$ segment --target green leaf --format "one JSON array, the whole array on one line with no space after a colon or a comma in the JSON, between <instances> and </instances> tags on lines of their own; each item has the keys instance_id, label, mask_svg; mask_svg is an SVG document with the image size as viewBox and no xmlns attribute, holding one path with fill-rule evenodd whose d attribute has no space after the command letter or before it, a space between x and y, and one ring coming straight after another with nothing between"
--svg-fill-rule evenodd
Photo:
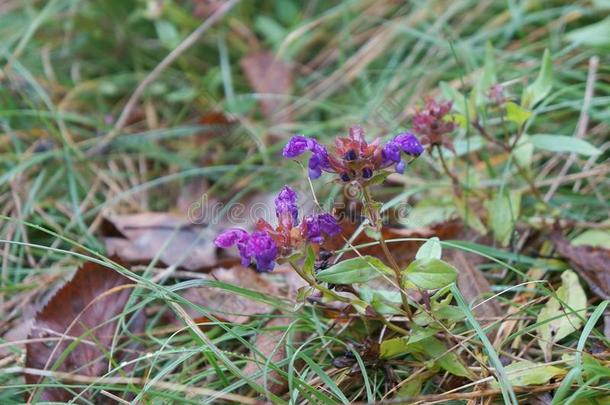
<instances>
[{"instance_id":1,"label":"green leaf","mask_svg":"<svg viewBox=\"0 0 610 405\"><path fill-rule=\"evenodd\" d=\"M442 248L438 237L432 237L425 242L419 249L416 254L415 259L441 259L442 252Z\"/></svg>"},{"instance_id":2,"label":"green leaf","mask_svg":"<svg viewBox=\"0 0 610 405\"><path fill-rule=\"evenodd\" d=\"M562 285L557 291L557 298L551 297L539 314L537 320L538 326L537 331L540 338L538 341L540 346L548 355L554 343L559 341L582 327L583 323L582 317L584 317L587 304L587 298L576 274L572 270L567 270L562 273ZM580 316L574 313L579 312Z\"/></svg>"},{"instance_id":3,"label":"green leaf","mask_svg":"<svg viewBox=\"0 0 610 405\"><path fill-rule=\"evenodd\" d=\"M396 338L388 339L383 341L380 346L380 357L383 359L389 359L403 354L410 353L414 350L412 348L409 344L407 337L398 337Z\"/></svg>"},{"instance_id":4,"label":"green leaf","mask_svg":"<svg viewBox=\"0 0 610 405\"><path fill-rule=\"evenodd\" d=\"M303 264L303 272L306 276L311 277L315 276L314 275L315 271L314 267L316 258L313 249L310 244L307 249L306 257Z\"/></svg>"},{"instance_id":5,"label":"green leaf","mask_svg":"<svg viewBox=\"0 0 610 405\"><path fill-rule=\"evenodd\" d=\"M581 246L586 245L590 246L603 248L610 249L610 231L602 229L591 229L586 231L579 235L571 241L572 245L577 246Z\"/></svg>"},{"instance_id":6,"label":"green leaf","mask_svg":"<svg viewBox=\"0 0 610 405\"><path fill-rule=\"evenodd\" d=\"M434 337L430 337L419 342L411 344L413 347L419 350L435 360L438 365L445 370L454 375L468 378L472 377L471 373L462 362L458 355L453 352L447 352L447 348L441 341Z\"/></svg>"},{"instance_id":7,"label":"green leaf","mask_svg":"<svg viewBox=\"0 0 610 405\"><path fill-rule=\"evenodd\" d=\"M433 259L418 259L412 262L403 272L406 282L423 289L436 289L444 287L454 282L457 277L457 270L449 264L441 260L432 258Z\"/></svg>"},{"instance_id":8,"label":"green leaf","mask_svg":"<svg viewBox=\"0 0 610 405\"><path fill-rule=\"evenodd\" d=\"M171 22L164 20L156 20L155 23L155 28L157 32L157 35L160 41L165 47L169 49L173 49L180 43L181 39L179 34L175 26Z\"/></svg>"},{"instance_id":9,"label":"green leaf","mask_svg":"<svg viewBox=\"0 0 610 405\"><path fill-rule=\"evenodd\" d=\"M375 185L382 184L391 173L392 172L386 171L381 171L368 180L368 184L373 185Z\"/></svg>"},{"instance_id":10,"label":"green leaf","mask_svg":"<svg viewBox=\"0 0 610 405\"><path fill-rule=\"evenodd\" d=\"M495 238L504 246L508 246L515 224L520 212L521 198L521 192L516 190L511 191L503 190L505 192L497 193L495 197L488 205L488 216L491 228Z\"/></svg>"},{"instance_id":11,"label":"green leaf","mask_svg":"<svg viewBox=\"0 0 610 405\"><path fill-rule=\"evenodd\" d=\"M487 233L487 229L480 219L472 209L470 204L466 204L464 200L460 197L454 196L453 198L456 209L457 215L464 220L465 224L474 230L483 235Z\"/></svg>"},{"instance_id":12,"label":"green leaf","mask_svg":"<svg viewBox=\"0 0 610 405\"><path fill-rule=\"evenodd\" d=\"M401 314L399 307L402 301L399 290L392 291L388 290L373 289L365 284L360 284L358 287L358 293L361 299L370 305L377 313L389 315L394 314Z\"/></svg>"},{"instance_id":13,"label":"green leaf","mask_svg":"<svg viewBox=\"0 0 610 405\"><path fill-rule=\"evenodd\" d=\"M423 384L430 379L430 375L423 373L414 376L410 376L407 382L401 386L396 395L396 399L405 399L414 397L418 396L421 392Z\"/></svg>"},{"instance_id":14,"label":"green leaf","mask_svg":"<svg viewBox=\"0 0 610 405\"><path fill-rule=\"evenodd\" d=\"M592 46L610 46L610 16L601 21L572 31L567 34L567 39L576 44L582 44Z\"/></svg>"},{"instance_id":15,"label":"green leaf","mask_svg":"<svg viewBox=\"0 0 610 405\"><path fill-rule=\"evenodd\" d=\"M532 114L532 112L520 106L513 102L507 102L506 105L506 119L519 125L520 126L527 121Z\"/></svg>"},{"instance_id":16,"label":"green leaf","mask_svg":"<svg viewBox=\"0 0 610 405\"><path fill-rule=\"evenodd\" d=\"M453 109L465 117L467 114L467 107L465 98L462 94L452 87L446 82L439 82L439 86L443 94L443 97L453 102Z\"/></svg>"},{"instance_id":17,"label":"green leaf","mask_svg":"<svg viewBox=\"0 0 610 405\"><path fill-rule=\"evenodd\" d=\"M542 385L546 383L555 377L566 374L566 370L554 366L532 362L527 360L512 363L505 367L509 382L514 386ZM498 385L498 383L494 381L492 385Z\"/></svg>"},{"instance_id":18,"label":"green leaf","mask_svg":"<svg viewBox=\"0 0 610 405\"><path fill-rule=\"evenodd\" d=\"M495 51L491 43L492 42L487 42L485 50L485 59L482 73L479 78L475 86L476 94L476 105L482 105L483 101L487 99L487 94L491 86L497 82L496 71L496 62Z\"/></svg>"},{"instance_id":19,"label":"green leaf","mask_svg":"<svg viewBox=\"0 0 610 405\"><path fill-rule=\"evenodd\" d=\"M582 139L571 136L543 134L539 134L531 136L531 142L536 148L560 153L563 152L577 153L582 155L589 156L597 155L601 153L599 149Z\"/></svg>"},{"instance_id":20,"label":"green leaf","mask_svg":"<svg viewBox=\"0 0 610 405\"><path fill-rule=\"evenodd\" d=\"M539 73L535 81L527 87L524 91L521 104L524 108L529 109L545 98L551 92L553 81L553 76L552 61L550 56L550 52L546 49L543 56L542 65Z\"/></svg>"},{"instance_id":21,"label":"green leaf","mask_svg":"<svg viewBox=\"0 0 610 405\"><path fill-rule=\"evenodd\" d=\"M317 280L334 284L348 284L364 282L380 277L383 273L390 274L394 272L379 259L371 256L363 256L342 261L324 270L320 271L317 275Z\"/></svg>"},{"instance_id":22,"label":"green leaf","mask_svg":"<svg viewBox=\"0 0 610 405\"><path fill-rule=\"evenodd\" d=\"M534 146L531 142L530 136L524 133L523 133L517 142L513 151L513 155L519 165L527 169L531 167L534 151Z\"/></svg>"},{"instance_id":23,"label":"green leaf","mask_svg":"<svg viewBox=\"0 0 610 405\"><path fill-rule=\"evenodd\" d=\"M410 325L412 326L410 335L384 340L380 346L380 357L386 359L396 357L404 354L416 352L424 353L421 347L418 343L425 341L440 331L440 329L431 326L423 328L416 325Z\"/></svg>"}]
</instances>

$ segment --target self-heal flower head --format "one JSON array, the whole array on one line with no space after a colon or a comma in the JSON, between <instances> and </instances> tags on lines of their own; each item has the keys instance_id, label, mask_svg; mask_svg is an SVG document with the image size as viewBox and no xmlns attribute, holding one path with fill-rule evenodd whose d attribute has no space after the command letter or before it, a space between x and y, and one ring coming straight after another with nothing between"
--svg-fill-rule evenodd
<instances>
[{"instance_id":1,"label":"self-heal flower head","mask_svg":"<svg viewBox=\"0 0 610 405\"><path fill-rule=\"evenodd\" d=\"M330 168L328 157L328 153L325 147L317 142L315 139L306 137L302 135L296 135L290 139L289 143L283 148L283 156L287 158L295 158L308 151L312 152L308 165L309 173L309 177L313 179L319 178L323 170L326 170Z\"/></svg>"},{"instance_id":2,"label":"self-heal flower head","mask_svg":"<svg viewBox=\"0 0 610 405\"><path fill-rule=\"evenodd\" d=\"M324 214L310 215L306 216L301 224L301 231L305 238L312 243L322 243L325 237L331 237L341 233L341 228L334 217L327 213L322 213Z\"/></svg>"},{"instance_id":3,"label":"self-heal flower head","mask_svg":"<svg viewBox=\"0 0 610 405\"><path fill-rule=\"evenodd\" d=\"M267 272L273 270L278 254L278 249L276 244L272 237L265 232L259 231L254 231L249 237L245 245L244 254L248 256L255 261L257 267L257 271L262 272Z\"/></svg>"},{"instance_id":4,"label":"self-heal flower head","mask_svg":"<svg viewBox=\"0 0 610 405\"><path fill-rule=\"evenodd\" d=\"M308 150L312 152L309 162L309 177L313 179L320 177L322 171L336 173L341 181L346 182L354 181L365 182L372 178L377 171L396 165L396 172L404 173L405 163L401 159L401 152L416 158L423 152L423 147L412 133L402 133L396 136L386 145L382 145L378 138L369 143L365 139L363 127L357 126L351 126L348 137L338 137L335 141L335 147L333 153L329 153L324 146L312 139L299 135L293 137L286 146L283 153L285 157L296 157Z\"/></svg>"},{"instance_id":5,"label":"self-heal flower head","mask_svg":"<svg viewBox=\"0 0 610 405\"><path fill-rule=\"evenodd\" d=\"M297 198L297 193L291 188L285 185L279 193L275 200L276 215L278 219L278 224L275 228L261 217L257 222L255 232L249 233L242 229L236 228L229 229L216 236L215 245L222 248L238 247L242 264L245 268L255 262L257 271L262 272L272 271L278 259L286 257L303 248L306 243L322 244L327 237L335 236L341 232L341 228L336 220L332 215L325 213L307 216L299 224Z\"/></svg>"},{"instance_id":6,"label":"self-heal flower head","mask_svg":"<svg viewBox=\"0 0 610 405\"><path fill-rule=\"evenodd\" d=\"M218 235L214 241L215 245L221 248L228 248L240 243L242 243L246 241L248 237L248 233L243 229L233 228L225 231Z\"/></svg>"},{"instance_id":7,"label":"self-heal flower head","mask_svg":"<svg viewBox=\"0 0 610 405\"><path fill-rule=\"evenodd\" d=\"M257 267L257 271L262 272L271 271L275 265L278 251L274 240L266 232L255 232L248 234L244 229L233 228L225 231L218 235L215 240L215 245L221 248L229 248L236 245L241 255L241 262L244 267L248 266L254 261Z\"/></svg>"},{"instance_id":8,"label":"self-heal flower head","mask_svg":"<svg viewBox=\"0 0 610 405\"><path fill-rule=\"evenodd\" d=\"M425 108L417 110L412 120L413 129L417 134L422 135L427 143L433 146L444 146L453 151L454 150L453 143L444 136L455 130L457 125L452 119L448 119L448 115L452 107L452 102L438 102L431 98L426 101Z\"/></svg>"},{"instance_id":9,"label":"self-heal flower head","mask_svg":"<svg viewBox=\"0 0 610 405\"><path fill-rule=\"evenodd\" d=\"M298 223L298 217L297 194L290 186L284 186L276 198L275 203L276 214L279 224L286 228L292 228L294 224Z\"/></svg>"},{"instance_id":10,"label":"self-heal flower head","mask_svg":"<svg viewBox=\"0 0 610 405\"><path fill-rule=\"evenodd\" d=\"M384 161L384 165L389 165L396 164L395 170L399 173L404 173L405 164L401 157L401 153L404 153L410 156L417 157L425 150L413 133L405 132L397 135L384 146L382 153Z\"/></svg>"}]
</instances>

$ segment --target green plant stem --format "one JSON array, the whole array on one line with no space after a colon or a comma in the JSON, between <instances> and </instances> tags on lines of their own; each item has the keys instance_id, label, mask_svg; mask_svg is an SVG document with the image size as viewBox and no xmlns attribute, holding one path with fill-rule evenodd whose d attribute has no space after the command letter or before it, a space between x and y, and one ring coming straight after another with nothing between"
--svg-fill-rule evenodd
<instances>
[{"instance_id":1,"label":"green plant stem","mask_svg":"<svg viewBox=\"0 0 610 405\"><path fill-rule=\"evenodd\" d=\"M491 136L481 125L478 121L473 121L472 124L477 130L484 138L492 143L497 145L503 149L507 153L511 156L514 148L516 145L516 141L510 146L499 140ZM537 199L545 205L548 205L539 191L536 187L533 181L526 171L516 160L517 159L512 159L512 162L515 166L520 175L528 184L530 190Z\"/></svg>"},{"instance_id":2,"label":"green plant stem","mask_svg":"<svg viewBox=\"0 0 610 405\"><path fill-rule=\"evenodd\" d=\"M351 304L351 299L344 297L329 289L318 284L315 278L310 278L305 275L299 268L296 264L290 261L291 266L299 276L305 280L311 287L331 296L335 299L342 302L346 303ZM411 333L409 331L394 324L390 322L381 314L378 319L387 327L392 330L405 336L407 336Z\"/></svg>"},{"instance_id":3,"label":"green plant stem","mask_svg":"<svg viewBox=\"0 0 610 405\"><path fill-rule=\"evenodd\" d=\"M455 174L450 170L447 164L442 151L442 146L438 145L436 145L440 159L441 163L445 173L450 177L454 185L454 189L456 193L460 193L460 184L459 180Z\"/></svg>"},{"instance_id":4,"label":"green plant stem","mask_svg":"<svg viewBox=\"0 0 610 405\"><path fill-rule=\"evenodd\" d=\"M409 320L412 320L412 312L408 301L408 297L402 287L402 275L400 267L391 253L387 245L382 232L382 225L378 219L377 213L373 207L373 201L369 189L367 185L362 185L363 192L363 196L369 212L369 218L376 231L379 233L379 242L384 254L389 262L391 267L394 271L398 289L399 289L404 310Z\"/></svg>"}]
</instances>

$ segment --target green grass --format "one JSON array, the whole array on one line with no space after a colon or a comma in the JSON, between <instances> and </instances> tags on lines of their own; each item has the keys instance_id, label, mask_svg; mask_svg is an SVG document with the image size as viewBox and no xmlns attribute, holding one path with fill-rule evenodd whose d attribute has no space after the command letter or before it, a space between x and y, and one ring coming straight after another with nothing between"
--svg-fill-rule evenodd
<instances>
[{"instance_id":1,"label":"green grass","mask_svg":"<svg viewBox=\"0 0 610 405\"><path fill-rule=\"evenodd\" d=\"M264 397L275 403L321 403L372 402L395 398L393 388L427 365L419 357L367 367L355 344L379 338L378 329L354 318L355 327L331 326L334 320L312 303L299 305L219 282L176 276L152 280L161 270L156 262L130 270L108 260L100 234L100 219L104 214L146 211L177 211L176 202L191 180L208 182L207 194L224 203L246 201L247 196L274 193L285 183L308 187L301 167L277 156L287 139L295 132L315 136L327 142L353 124L362 124L369 135L387 137L410 127L411 113L429 96L441 96L440 81L466 94L482 75L487 42L493 44L498 80L516 97L537 75L545 48L553 59L553 88L525 127L528 134L574 135L581 112L591 57L600 57L595 90L588 109L590 121L586 139L605 152L590 163L579 155L547 205L542 208L512 163L470 129L459 136L465 150L481 148L449 161L459 177L483 206L500 189L525 191L516 234L508 247L447 240L443 248L472 251L488 259L481 269L495 277L493 291L502 294L503 308L516 307L519 327L494 347L473 315L469 302L455 296L467 318L453 329L460 352L480 380L498 373L502 390L495 398L526 403L532 397L525 391L512 392L500 363L517 357L545 361L535 341L524 354L521 349L536 339L536 317L546 300L523 307L517 298L532 294L530 299L553 296L565 265L549 257L553 252L547 241L519 247L519 237L540 227L540 219L575 221L574 235L608 219L610 188L607 169L610 116L610 41L601 47L569 40L572 32L608 18L610 9L605 1L477 1L471 0L406 2L355 0L341 2L241 1L146 88L123 129L101 153L92 152L112 129L136 86L204 20L193 13L196 1L168 1L156 17L153 1L94 0L5 1L0 6L0 250L0 336L25 318L26 302L38 303L80 263L93 260L127 275L139 285L121 317L124 321L142 308L153 307L175 312L183 327L172 333L157 332L165 325L160 317L152 317L143 335L132 338L140 343L133 369L126 374L115 366L99 379L71 383L49 376L43 384L84 389L104 399L102 391L125 392L138 403L212 403L227 395L229 403ZM608 393L610 377L582 355L608 346L601 332L603 302L587 289L589 312L583 315L586 327L560 342L553 361L576 350L578 367L557 391L559 400L574 403ZM203 333L180 309L194 306L177 293L192 286L212 286L276 306L273 314L257 315L244 325L221 322L209 308L195 306L209 321ZM385 189L391 207L406 199L417 209L427 204L453 206L451 186L434 153L415 161L403 181ZM270 50L293 67L293 83L290 95L256 94L239 62L255 49ZM0 359L0 404L20 403L36 388L25 384L22 375L24 345L8 344L0 337L0 347L11 353ZM286 359L262 362L258 374L244 375L243 368L257 350L254 337L265 333L268 319L286 317L277 346L286 349ZM530 171L539 191L545 195L568 156L535 150ZM230 132L218 137L218 127L200 122L210 111L226 112L236 123ZM447 373L439 370L422 385L421 396L448 392ZM279 99L289 121L261 115L258 101ZM328 207L341 191L337 184L321 182L314 185L321 204ZM349 350L366 374L333 367L333 358ZM267 387L272 370L288 381L288 393L274 395ZM547 282L514 289L510 287L542 276ZM462 393L482 388L458 381ZM590 171L590 176L569 178Z\"/></svg>"}]
</instances>

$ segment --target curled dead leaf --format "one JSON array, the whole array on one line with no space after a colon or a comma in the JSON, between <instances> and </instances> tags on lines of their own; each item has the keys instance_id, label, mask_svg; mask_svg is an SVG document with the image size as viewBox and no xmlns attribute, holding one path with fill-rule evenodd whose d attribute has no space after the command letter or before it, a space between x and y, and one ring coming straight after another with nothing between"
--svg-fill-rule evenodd
<instances>
[{"instance_id":1,"label":"curled dead leaf","mask_svg":"<svg viewBox=\"0 0 610 405\"><path fill-rule=\"evenodd\" d=\"M610 250L600 247L595 247L586 245L574 246L570 242L557 233L553 233L551 237L554 242L558 253L561 257L565 258L578 273L587 283L593 292L603 299L610 299Z\"/></svg>"}]
</instances>

